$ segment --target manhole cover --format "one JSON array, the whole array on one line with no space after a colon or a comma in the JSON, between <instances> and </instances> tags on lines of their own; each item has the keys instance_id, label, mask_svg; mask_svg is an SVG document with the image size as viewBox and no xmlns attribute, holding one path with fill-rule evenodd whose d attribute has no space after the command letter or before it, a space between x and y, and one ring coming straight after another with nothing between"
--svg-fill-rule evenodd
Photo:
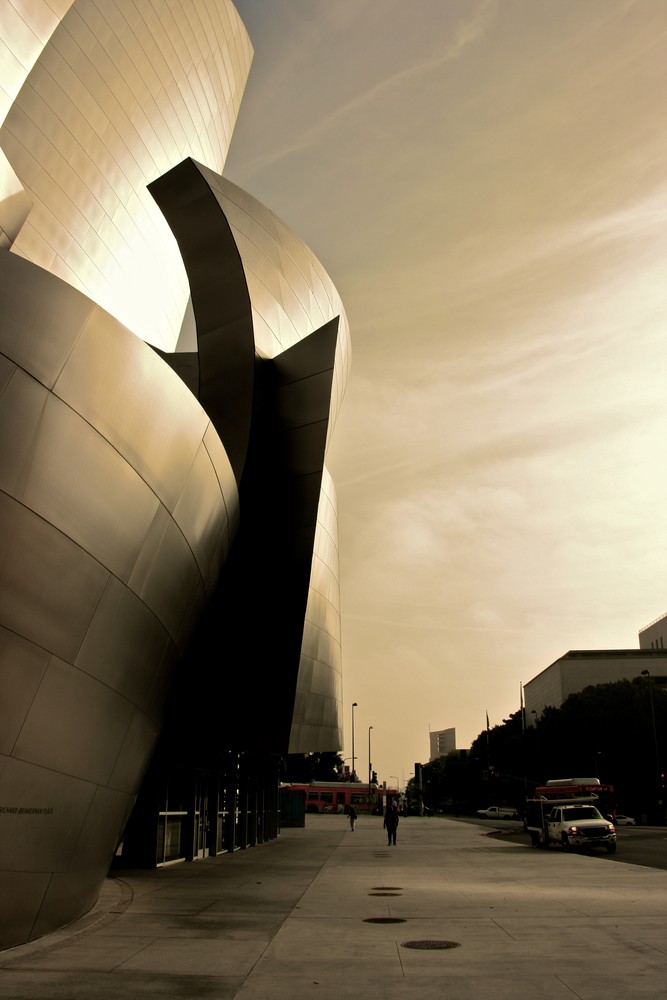
<instances>
[{"instance_id":1,"label":"manhole cover","mask_svg":"<svg viewBox=\"0 0 667 1000\"><path fill-rule=\"evenodd\" d=\"M375 917L371 918L365 918L364 922L379 924L393 924L406 922L404 918L382 917Z\"/></svg>"},{"instance_id":2,"label":"manhole cover","mask_svg":"<svg viewBox=\"0 0 667 1000\"><path fill-rule=\"evenodd\" d=\"M372 892L368 893L369 896L376 897L396 897L400 896L400 893L384 891L380 891L378 892Z\"/></svg>"},{"instance_id":3,"label":"manhole cover","mask_svg":"<svg viewBox=\"0 0 667 1000\"><path fill-rule=\"evenodd\" d=\"M402 947L410 949L423 950L444 950L459 947L460 943L442 940L430 940L420 940L410 941L402 943Z\"/></svg>"}]
</instances>

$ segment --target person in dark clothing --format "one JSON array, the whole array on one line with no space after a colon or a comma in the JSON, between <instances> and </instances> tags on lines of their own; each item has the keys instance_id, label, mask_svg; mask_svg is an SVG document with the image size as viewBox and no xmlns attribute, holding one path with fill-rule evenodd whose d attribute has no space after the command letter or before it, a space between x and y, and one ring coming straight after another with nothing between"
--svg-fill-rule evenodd
<instances>
[{"instance_id":1,"label":"person in dark clothing","mask_svg":"<svg viewBox=\"0 0 667 1000\"><path fill-rule=\"evenodd\" d=\"M388 840L388 846L396 845L396 835L399 818L399 813L396 803L392 802L387 807L385 814L383 826L387 830Z\"/></svg>"},{"instance_id":2,"label":"person in dark clothing","mask_svg":"<svg viewBox=\"0 0 667 1000\"><path fill-rule=\"evenodd\" d=\"M349 819L351 831L354 832L357 818L357 811L354 806L350 805L349 810Z\"/></svg>"}]
</instances>

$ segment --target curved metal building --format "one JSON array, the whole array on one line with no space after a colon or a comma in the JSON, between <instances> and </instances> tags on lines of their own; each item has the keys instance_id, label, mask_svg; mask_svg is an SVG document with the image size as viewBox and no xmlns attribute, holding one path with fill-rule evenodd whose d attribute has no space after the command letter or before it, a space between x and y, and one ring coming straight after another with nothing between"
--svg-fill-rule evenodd
<instances>
[{"instance_id":1,"label":"curved metal building","mask_svg":"<svg viewBox=\"0 0 667 1000\"><path fill-rule=\"evenodd\" d=\"M340 624L335 491L324 460L349 369L349 330L339 295L316 257L272 212L220 176L253 52L244 28L228 0L30 1L6 20L0 106L0 480L2 523L0 574L0 948L36 938L83 913L93 904L115 853L127 863L156 864L230 850L275 835L278 760L288 752L340 749L342 741Z\"/></svg>"}]
</instances>

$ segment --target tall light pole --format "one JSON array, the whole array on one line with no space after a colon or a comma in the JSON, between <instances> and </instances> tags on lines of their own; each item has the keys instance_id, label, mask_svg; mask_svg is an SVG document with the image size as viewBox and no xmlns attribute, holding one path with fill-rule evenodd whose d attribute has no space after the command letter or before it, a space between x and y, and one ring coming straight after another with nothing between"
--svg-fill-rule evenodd
<instances>
[{"instance_id":1,"label":"tall light pole","mask_svg":"<svg viewBox=\"0 0 667 1000\"><path fill-rule=\"evenodd\" d=\"M662 795L661 774L656 724L653 697L652 682L652 677L651 672L647 669L641 670L641 675L648 677L648 684L651 714L653 735L655 758L655 767L656 769L655 780L657 792L658 805L662 805L661 799Z\"/></svg>"},{"instance_id":2,"label":"tall light pole","mask_svg":"<svg viewBox=\"0 0 667 1000\"><path fill-rule=\"evenodd\" d=\"M354 781L355 779L355 715L354 710L357 706L357 704L355 701L352 705L352 769L351 780Z\"/></svg>"},{"instance_id":3,"label":"tall light pole","mask_svg":"<svg viewBox=\"0 0 667 1000\"><path fill-rule=\"evenodd\" d=\"M373 728L373 726L369 726L368 731L368 768L369 804L369 816L371 813L371 777L372 773L371 766L371 731Z\"/></svg>"},{"instance_id":4,"label":"tall light pole","mask_svg":"<svg viewBox=\"0 0 667 1000\"><path fill-rule=\"evenodd\" d=\"M536 735L536 769L538 773L538 777L541 781L540 769L541 769L540 739L539 726L539 716L535 709L529 713L535 717L534 723Z\"/></svg>"}]
</instances>

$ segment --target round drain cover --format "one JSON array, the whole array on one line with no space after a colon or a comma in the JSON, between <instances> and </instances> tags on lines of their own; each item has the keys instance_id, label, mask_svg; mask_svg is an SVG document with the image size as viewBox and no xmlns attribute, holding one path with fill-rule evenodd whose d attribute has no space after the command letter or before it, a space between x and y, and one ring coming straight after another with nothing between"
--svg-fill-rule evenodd
<instances>
[{"instance_id":1,"label":"round drain cover","mask_svg":"<svg viewBox=\"0 0 667 1000\"><path fill-rule=\"evenodd\" d=\"M375 917L371 918L365 918L364 922L379 924L393 924L406 922L403 918L383 917Z\"/></svg>"},{"instance_id":2,"label":"round drain cover","mask_svg":"<svg viewBox=\"0 0 667 1000\"><path fill-rule=\"evenodd\" d=\"M422 950L442 950L460 947L460 943L442 940L430 940L420 940L410 941L402 943L402 947L411 949Z\"/></svg>"},{"instance_id":3,"label":"round drain cover","mask_svg":"<svg viewBox=\"0 0 667 1000\"><path fill-rule=\"evenodd\" d=\"M384 891L380 891L378 892L372 892L368 893L369 896L378 897L396 897L400 896L400 893Z\"/></svg>"},{"instance_id":4,"label":"round drain cover","mask_svg":"<svg viewBox=\"0 0 667 1000\"><path fill-rule=\"evenodd\" d=\"M402 891L403 887L387 886L375 886L377 887L372 887L373 891Z\"/></svg>"}]
</instances>

